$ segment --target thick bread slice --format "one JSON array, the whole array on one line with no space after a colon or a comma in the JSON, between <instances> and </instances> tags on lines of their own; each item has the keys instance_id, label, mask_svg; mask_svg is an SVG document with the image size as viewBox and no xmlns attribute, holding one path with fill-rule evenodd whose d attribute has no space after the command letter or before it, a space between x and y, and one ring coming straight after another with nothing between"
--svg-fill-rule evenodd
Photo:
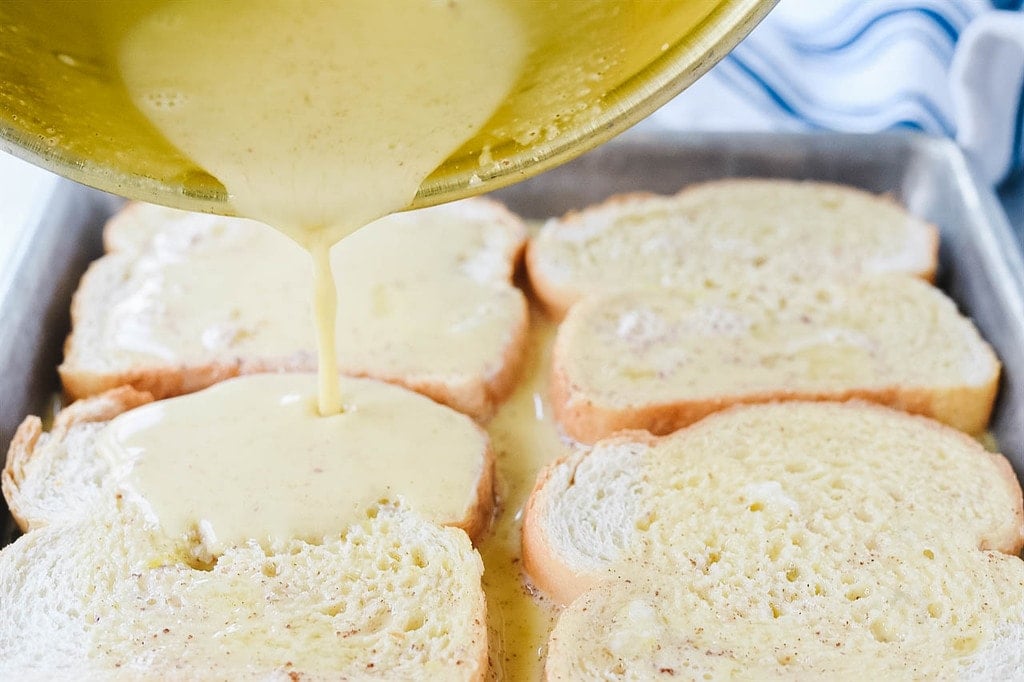
<instances>
[{"instance_id":1,"label":"thick bread slice","mask_svg":"<svg viewBox=\"0 0 1024 682\"><path fill-rule=\"evenodd\" d=\"M553 361L552 397L554 410L566 432L578 440L590 443L624 429L644 429L661 436L733 404L798 399L809 400L863 398L936 419L968 433L981 433L988 423L998 386L1000 363L974 327L938 289L906 275L882 275L845 283L808 283L798 286L752 278L718 289L681 291L637 290L592 296L575 305L559 329Z\"/></svg>"},{"instance_id":2,"label":"thick bread slice","mask_svg":"<svg viewBox=\"0 0 1024 682\"><path fill-rule=\"evenodd\" d=\"M99 500L120 495L139 496L131 481L132 455L126 450L97 447L109 422L124 411L152 402L152 396L124 387L74 403L58 414L51 431L44 434L39 418L29 416L20 426L13 439L0 480L10 511L23 530L30 530L80 517ZM417 509L429 520L464 530L475 541L481 538L489 526L494 503L493 484L494 461L486 434L468 418L403 389L363 379L346 379L342 387L350 396L367 394L367 389L375 389L374 398L394 396L387 405L420 410L426 408L441 414L449 428L461 428L472 436L473 451L455 453L447 460L458 472L436 464L429 477L412 482L407 479L416 473L395 469L393 482L387 486L391 496L404 497L403 486L437 484L437 480L467 481L466 489L446 507L459 509L452 517L437 509ZM328 468L326 475L359 475L365 460L341 461L339 472ZM383 450L366 454L368 467L388 470ZM340 512L345 500L325 499L311 502ZM193 549L198 556L209 553L200 538ZM242 384L262 381L261 376L233 380ZM412 452L423 452L423 443L409 443ZM385 493L381 491L365 491L371 500ZM297 462L297 453L279 453ZM230 385L223 384L210 390L222 390ZM218 485L216 480L202 485Z\"/></svg>"},{"instance_id":3,"label":"thick bread slice","mask_svg":"<svg viewBox=\"0 0 1024 682\"><path fill-rule=\"evenodd\" d=\"M93 506L105 487L113 482L113 463L97 454L95 446L96 437L110 420L133 408L153 402L152 396L126 386L75 402L58 413L49 432L44 432L42 420L35 416L27 416L19 426L10 444L4 467L0 474L0 485L11 514L22 531L34 530L65 517L79 518L82 510Z\"/></svg>"},{"instance_id":4,"label":"thick bread slice","mask_svg":"<svg viewBox=\"0 0 1024 682\"><path fill-rule=\"evenodd\" d=\"M313 371L316 361L311 304L311 270L308 255L283 235L252 221L189 213L143 204L131 204L109 222L105 237L109 253L90 267L72 303L73 328L60 370L66 391L75 399L127 384L160 398L187 393L239 374L273 371ZM525 240L525 227L518 218L493 201L471 200L384 218L344 240L332 252L339 294L338 348L340 368L346 374L376 378L406 386L478 419L487 419L511 389L521 363L528 319L525 297L510 281Z\"/></svg>"},{"instance_id":5,"label":"thick bread slice","mask_svg":"<svg viewBox=\"0 0 1024 682\"><path fill-rule=\"evenodd\" d=\"M267 550L255 544L229 549L209 571L190 567L186 556L164 538L142 511L125 498L115 506L110 499L74 518L27 533L0 554L0 678L14 680L146 679L211 680L482 680L487 670L485 600L480 581L483 566L463 532L430 524L408 510L388 506L373 509L338 536L315 545L295 540Z\"/></svg>"},{"instance_id":6,"label":"thick bread slice","mask_svg":"<svg viewBox=\"0 0 1024 682\"><path fill-rule=\"evenodd\" d=\"M938 236L936 228L916 219L891 200L845 186L808 182L736 179L694 185L673 196L638 194L614 196L605 203L549 221L529 244L526 259L532 286L551 315L560 320L574 303L588 294L630 287L657 287L689 288L740 281L754 273L776 279L811 282L866 273L903 272L931 280L937 263Z\"/></svg>"},{"instance_id":7,"label":"thick bread slice","mask_svg":"<svg viewBox=\"0 0 1024 682\"><path fill-rule=\"evenodd\" d=\"M523 534L524 563L535 584L564 604L595 587L564 613L552 637L547 670L553 679L646 679L671 669L689 678L736 672L741 679L830 679L868 670L862 679L930 679L955 677L971 667L984 668L996 654L1011 657L997 665L1019 665L1024 647L1024 563L1016 555L1024 544L1024 519L1020 488L1005 457L988 452L967 436L933 421L865 403L790 403L736 407L662 439L636 432L605 440L544 470L527 506Z\"/></svg>"},{"instance_id":8,"label":"thick bread slice","mask_svg":"<svg viewBox=\"0 0 1024 682\"><path fill-rule=\"evenodd\" d=\"M661 439L642 432L625 433L602 441L544 469L526 506L523 530L524 561L535 583L563 605L610 575L644 563L671 568L711 568L727 549L734 560L759 568L777 562L806 558L846 562L845 553L820 554L825 546L867 547L887 536L931 543L941 548L944 544L1016 554L1024 547L1024 515L1021 489L1006 458L987 451L972 438L933 421L855 400L849 403L799 402L739 406L716 414ZM798 537L792 549L776 545Z\"/></svg>"},{"instance_id":9,"label":"thick bread slice","mask_svg":"<svg viewBox=\"0 0 1024 682\"><path fill-rule=\"evenodd\" d=\"M803 619L780 613L778 618L723 615L703 598L701 590L684 587L663 574L633 575L629 583L610 581L590 589L561 613L547 645L546 679L579 682L586 680L721 680L750 682L804 680L859 681L870 680L969 680L975 682L1020 682L1024 677L1024 612L1014 621L1005 621L981 639L965 627L945 636L942 644L948 653L942 658L926 658L917 647L934 652L937 643L925 638L938 628L907 634L889 629L891 620L906 617L899 610L901 586L888 584L885 597L857 599L847 610L856 626L813 620L813 628ZM858 604L865 599L874 603Z\"/></svg>"}]
</instances>

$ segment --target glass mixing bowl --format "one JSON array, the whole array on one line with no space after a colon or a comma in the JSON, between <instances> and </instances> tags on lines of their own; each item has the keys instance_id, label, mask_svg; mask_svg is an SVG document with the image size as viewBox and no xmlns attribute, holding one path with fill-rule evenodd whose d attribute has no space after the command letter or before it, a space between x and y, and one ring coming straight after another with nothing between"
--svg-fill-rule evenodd
<instances>
[{"instance_id":1,"label":"glass mixing bowl","mask_svg":"<svg viewBox=\"0 0 1024 682\"><path fill-rule=\"evenodd\" d=\"M428 205L486 192L538 173L593 148L646 116L701 76L741 40L772 8L777 0L510 0L529 32L532 49L516 87L483 128L424 181L412 206ZM4 0L0 8L0 149L84 184L128 197L193 210L230 214L233 210L223 185L167 142L129 101L116 69L116 37L104 17L116 16L123 26L153 7L154 2L134 0Z\"/></svg>"}]
</instances>

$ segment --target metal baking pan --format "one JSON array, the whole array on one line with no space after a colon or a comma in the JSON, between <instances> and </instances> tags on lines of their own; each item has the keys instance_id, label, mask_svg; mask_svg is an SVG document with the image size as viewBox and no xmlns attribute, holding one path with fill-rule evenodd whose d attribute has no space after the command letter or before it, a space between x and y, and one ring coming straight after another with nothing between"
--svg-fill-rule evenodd
<instances>
[{"instance_id":1,"label":"metal baking pan","mask_svg":"<svg viewBox=\"0 0 1024 682\"><path fill-rule=\"evenodd\" d=\"M977 182L956 146L949 142L916 135L632 134L628 134L571 163L496 194L526 218L542 218L581 208L614 193L641 190L672 194L686 184L725 177L750 176L826 180L891 194L918 216L939 226L942 233L938 284L972 317L1005 366L991 429L1003 453L1009 457L1019 478L1024 479L1024 262L993 192ZM16 427L25 415L44 413L59 388L56 368L67 331L70 296L88 262L101 254L101 228L106 219L121 203L120 199L64 181L56 185L47 208L33 224L25 226L21 244L0 276L0 451L5 452ZM6 508L0 508L0 546L13 537L14 527Z\"/></svg>"},{"instance_id":2,"label":"metal baking pan","mask_svg":"<svg viewBox=\"0 0 1024 682\"><path fill-rule=\"evenodd\" d=\"M1024 260L997 198L973 174L957 146L950 141L914 134L852 135L831 134L672 134L630 133L566 165L495 194L526 218L542 218L582 208L615 193L641 190L669 194L688 184L727 177L769 177L831 181L891 195L916 215L941 229L940 265L936 283L970 316L1003 362L1003 375L990 429L1003 453L1009 458L1019 479L1024 482Z\"/></svg>"}]
</instances>

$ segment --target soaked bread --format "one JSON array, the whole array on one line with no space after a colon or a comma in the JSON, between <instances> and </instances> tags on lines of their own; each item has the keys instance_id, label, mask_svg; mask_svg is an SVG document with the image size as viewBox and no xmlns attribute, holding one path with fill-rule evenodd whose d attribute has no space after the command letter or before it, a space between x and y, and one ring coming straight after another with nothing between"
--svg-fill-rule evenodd
<instances>
[{"instance_id":1,"label":"soaked bread","mask_svg":"<svg viewBox=\"0 0 1024 682\"><path fill-rule=\"evenodd\" d=\"M269 227L247 220L183 212L145 204L131 204L108 223L105 236L108 254L91 265L72 301L72 330L59 371L68 396L81 399L126 384L160 398L191 392L227 378L247 373L316 370L316 349L310 299L308 256L299 246ZM523 223L497 203L478 199L385 217L346 239L331 252L338 282L339 317L337 347L341 372L400 384L481 420L487 419L513 388L522 361L528 317L525 296L510 281L526 237Z\"/></svg>"},{"instance_id":2,"label":"soaked bread","mask_svg":"<svg viewBox=\"0 0 1024 682\"><path fill-rule=\"evenodd\" d=\"M974 327L940 290L907 275L880 275L847 282L819 282L795 286L754 277L717 289L683 291L635 290L591 296L574 307L560 327L553 360L552 399L558 418L568 435L590 443L624 429L643 429L662 436L732 404L797 399L839 400L863 398L934 418L974 435L986 429L997 390L1001 364Z\"/></svg>"}]
</instances>

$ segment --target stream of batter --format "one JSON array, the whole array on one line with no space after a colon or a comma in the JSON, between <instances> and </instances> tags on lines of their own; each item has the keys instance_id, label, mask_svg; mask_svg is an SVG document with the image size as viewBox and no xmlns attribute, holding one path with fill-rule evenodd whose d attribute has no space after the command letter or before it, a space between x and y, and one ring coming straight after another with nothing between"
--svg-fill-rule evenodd
<instances>
[{"instance_id":1,"label":"stream of batter","mask_svg":"<svg viewBox=\"0 0 1024 682\"><path fill-rule=\"evenodd\" d=\"M226 187L236 213L276 227L309 251L312 265L319 363L319 386L316 413L299 409L258 411L260 420L278 420L257 431L312 429L311 420L343 420L357 417L339 390L334 336L337 294L328 255L332 244L365 224L409 205L423 180L487 121L515 83L527 53L525 33L506 3L496 0L348 0L342 4L314 0L255 0L245 3L174 2L161 6L125 34L118 55L124 81L133 101L164 136ZM539 677L553 610L529 592L519 566L519 513L540 467L563 450L546 405L546 375L554 327L534 314L529 361L519 388L487 428L498 460L499 492L503 508L492 535L481 548L486 567L492 679L529 679ZM246 428L246 410L234 410L230 428L212 430L208 437L226 448ZM264 446L248 437L249 458L278 457L280 452L259 452ZM182 409L217 410L209 401L178 401ZM145 447L146 428L133 432ZM267 448L280 449L280 442L265 438ZM178 414L176 423L193 418Z\"/></svg>"},{"instance_id":2,"label":"stream of batter","mask_svg":"<svg viewBox=\"0 0 1024 682\"><path fill-rule=\"evenodd\" d=\"M341 413L335 345L336 291L328 257L329 247L354 230L410 204L423 180L489 119L515 83L527 51L523 28L507 4L496 0L353 0L335 3L318 0L253 0L243 3L188 0L159 6L125 34L119 49L120 70L131 99L167 139L223 183L238 214L275 226L309 251L313 266L319 362L319 411L322 416Z\"/></svg>"}]
</instances>

